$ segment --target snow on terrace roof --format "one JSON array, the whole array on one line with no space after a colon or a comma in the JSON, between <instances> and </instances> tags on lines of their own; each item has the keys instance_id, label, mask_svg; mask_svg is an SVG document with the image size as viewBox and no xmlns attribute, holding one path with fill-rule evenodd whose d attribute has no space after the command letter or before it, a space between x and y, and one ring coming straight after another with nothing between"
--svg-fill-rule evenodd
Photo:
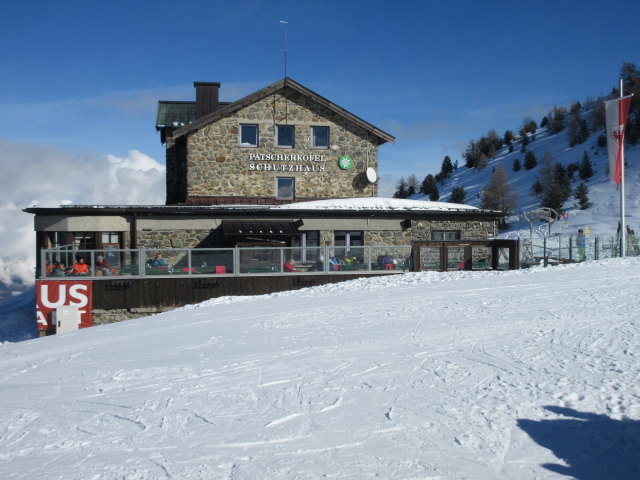
<instances>
[{"instance_id":1,"label":"snow on terrace roof","mask_svg":"<svg viewBox=\"0 0 640 480\"><path fill-rule=\"evenodd\" d=\"M116 211L120 210L133 211L141 210L148 211L171 212L250 211L297 211L350 211L409 212L478 212L499 214L499 212L483 210L473 206L453 203L390 198L366 197L354 198L333 199L301 202L279 205L229 204L205 206L201 205L64 205L57 207L45 207L33 206L24 210L30 213L40 213L45 210L89 210Z\"/></svg>"},{"instance_id":2,"label":"snow on terrace roof","mask_svg":"<svg viewBox=\"0 0 640 480\"><path fill-rule=\"evenodd\" d=\"M461 204L416 200L389 198L367 197L356 198L336 199L303 202L281 205L272 207L272 209L303 210L385 210L391 211L395 210L432 211L479 211L477 207Z\"/></svg>"}]
</instances>

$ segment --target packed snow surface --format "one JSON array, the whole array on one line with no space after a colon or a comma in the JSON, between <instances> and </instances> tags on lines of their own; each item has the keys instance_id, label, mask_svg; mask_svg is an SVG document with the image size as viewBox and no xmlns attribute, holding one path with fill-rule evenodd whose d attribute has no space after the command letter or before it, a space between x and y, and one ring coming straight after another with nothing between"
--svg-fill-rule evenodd
<instances>
[{"instance_id":1,"label":"packed snow surface","mask_svg":"<svg viewBox=\"0 0 640 480\"><path fill-rule=\"evenodd\" d=\"M388 198L376 197L360 197L358 198L351 198L322 200L287 204L271 207L273 209L292 209L309 210L313 209L340 210L405 210L438 211L477 210L479 208L468 205L452 203L420 200Z\"/></svg>"},{"instance_id":2,"label":"packed snow surface","mask_svg":"<svg viewBox=\"0 0 640 480\"><path fill-rule=\"evenodd\" d=\"M23 342L0 344L0 477L4 479L54 480L145 479L365 479L558 479L637 479L640 471L640 332L638 316L639 259L630 258L507 272L422 272L371 278L258 297L223 297L160 315Z\"/></svg>"}]
</instances>

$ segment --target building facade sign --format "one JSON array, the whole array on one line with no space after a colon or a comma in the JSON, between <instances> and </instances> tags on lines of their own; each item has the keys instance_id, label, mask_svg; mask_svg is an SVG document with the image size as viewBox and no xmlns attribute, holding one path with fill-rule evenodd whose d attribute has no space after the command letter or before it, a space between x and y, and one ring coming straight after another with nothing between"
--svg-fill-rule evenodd
<instances>
[{"instance_id":1,"label":"building facade sign","mask_svg":"<svg viewBox=\"0 0 640 480\"><path fill-rule=\"evenodd\" d=\"M325 172L325 165L320 163L327 161L324 154L282 154L260 153L249 153L249 171L282 172ZM289 162L302 162L300 163L287 163ZM258 162L266 162L264 163L256 163Z\"/></svg>"},{"instance_id":2,"label":"building facade sign","mask_svg":"<svg viewBox=\"0 0 640 480\"><path fill-rule=\"evenodd\" d=\"M68 281L36 280L36 311L38 330L55 330L56 326L54 313L57 308L63 306L73 306L78 308L81 315L81 322L79 326L81 328L89 327L93 325L92 311L92 281L70 280Z\"/></svg>"}]
</instances>

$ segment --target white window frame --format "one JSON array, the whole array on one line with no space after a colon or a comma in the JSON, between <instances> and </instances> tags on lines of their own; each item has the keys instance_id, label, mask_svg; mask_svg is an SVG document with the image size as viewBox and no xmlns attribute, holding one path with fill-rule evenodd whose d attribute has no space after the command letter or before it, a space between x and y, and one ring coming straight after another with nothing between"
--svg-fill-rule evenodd
<instances>
[{"instance_id":1,"label":"white window frame","mask_svg":"<svg viewBox=\"0 0 640 480\"><path fill-rule=\"evenodd\" d=\"M311 148L316 149L330 149L330 126L316 125L311 127ZM327 145L316 145L316 137L315 133L316 129L321 129L319 128L326 129L327 133Z\"/></svg>"},{"instance_id":2,"label":"white window frame","mask_svg":"<svg viewBox=\"0 0 640 480\"><path fill-rule=\"evenodd\" d=\"M295 199L295 177L276 177L275 181L276 197L278 199L287 200L291 200ZM292 191L291 196L281 196L280 193L280 186L279 184L281 180L291 180L292 184Z\"/></svg>"},{"instance_id":3,"label":"white window frame","mask_svg":"<svg viewBox=\"0 0 640 480\"><path fill-rule=\"evenodd\" d=\"M240 124L239 141L239 146L243 148L257 148L259 145L259 124ZM243 127L255 127L255 144L245 144L242 142L243 136Z\"/></svg>"},{"instance_id":4,"label":"white window frame","mask_svg":"<svg viewBox=\"0 0 640 480\"><path fill-rule=\"evenodd\" d=\"M276 125L276 147L279 148L288 148L290 149L295 148L295 126L293 125ZM280 128L291 128L292 132L292 145L280 145L279 132Z\"/></svg>"}]
</instances>

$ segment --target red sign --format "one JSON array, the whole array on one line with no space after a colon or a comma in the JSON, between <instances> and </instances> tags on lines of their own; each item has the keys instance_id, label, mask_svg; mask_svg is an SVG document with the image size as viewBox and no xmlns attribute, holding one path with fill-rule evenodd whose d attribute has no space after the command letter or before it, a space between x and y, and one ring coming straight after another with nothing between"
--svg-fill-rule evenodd
<instances>
[{"instance_id":1,"label":"red sign","mask_svg":"<svg viewBox=\"0 0 640 480\"><path fill-rule=\"evenodd\" d=\"M92 314L92 281L68 280L55 281L47 280L36 280L36 311L38 327L39 330L55 330L54 317L53 313L57 307L64 306L75 306L79 309L81 316L80 328L85 328L93 325Z\"/></svg>"}]
</instances>

